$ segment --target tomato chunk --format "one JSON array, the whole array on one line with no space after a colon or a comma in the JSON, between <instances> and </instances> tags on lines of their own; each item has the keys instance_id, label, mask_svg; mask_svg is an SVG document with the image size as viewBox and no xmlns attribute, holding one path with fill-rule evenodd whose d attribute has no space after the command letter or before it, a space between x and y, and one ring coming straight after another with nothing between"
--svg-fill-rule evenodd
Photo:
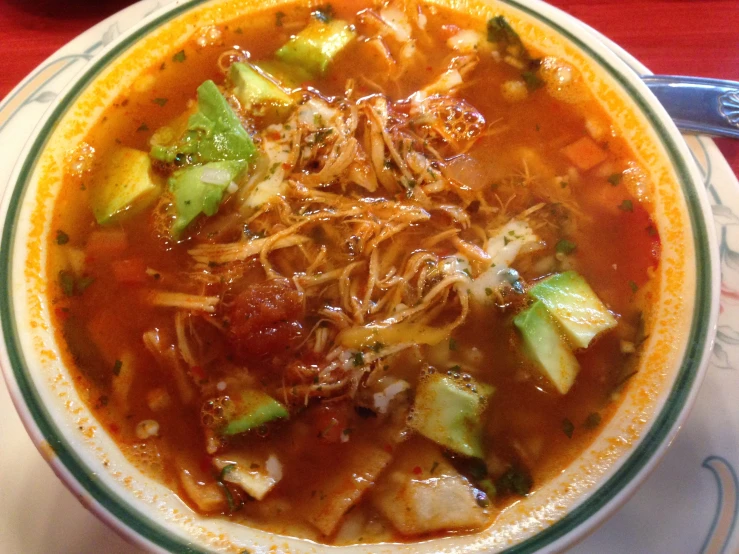
<instances>
[{"instance_id":1,"label":"tomato chunk","mask_svg":"<svg viewBox=\"0 0 739 554\"><path fill-rule=\"evenodd\" d=\"M302 294L293 288L285 281L275 280L252 285L238 295L235 299L228 315L229 325L229 337L232 353L238 360L245 361L273 356L288 352L303 335L302 321L304 313Z\"/></svg>"}]
</instances>

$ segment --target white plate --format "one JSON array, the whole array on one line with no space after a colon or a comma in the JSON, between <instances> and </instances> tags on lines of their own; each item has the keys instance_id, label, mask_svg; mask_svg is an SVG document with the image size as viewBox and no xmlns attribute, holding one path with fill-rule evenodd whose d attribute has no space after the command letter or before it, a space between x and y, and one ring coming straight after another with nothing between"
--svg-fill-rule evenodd
<instances>
[{"instance_id":1,"label":"white plate","mask_svg":"<svg viewBox=\"0 0 739 554\"><path fill-rule=\"evenodd\" d=\"M631 499L595 533L568 552L572 554L674 553L727 554L739 552L739 483L736 476L739 465L739 243L739 182L713 142L703 136L686 138L703 173L713 207L721 249L722 277L721 313L712 362L689 420L656 470ZM4 382L0 384L0 553L139 554L139 549L129 545L87 511L59 481L32 444L14 410ZM89 59L124 30L170 0L144 0L107 19L73 40L40 65L0 104L0 190L3 194L21 149L51 100L87 63ZM646 71L636 60L614 45L614 49L638 71Z\"/></svg>"}]
</instances>

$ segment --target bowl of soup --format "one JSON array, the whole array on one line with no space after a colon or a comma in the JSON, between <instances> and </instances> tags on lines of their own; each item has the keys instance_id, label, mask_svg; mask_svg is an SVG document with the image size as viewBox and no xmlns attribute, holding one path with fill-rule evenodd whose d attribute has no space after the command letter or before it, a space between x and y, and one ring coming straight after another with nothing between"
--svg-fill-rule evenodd
<instances>
[{"instance_id":1,"label":"bowl of soup","mask_svg":"<svg viewBox=\"0 0 739 554\"><path fill-rule=\"evenodd\" d=\"M540 2L340 2L326 3L225 1L168 5L122 36L82 73L47 115L19 164L6 204L2 241L4 368L17 407L40 451L81 501L126 537L149 549L196 552L479 552L557 550L582 537L632 492L671 442L698 388L712 340L718 295L716 253L708 205L687 148L668 116L626 65L577 21Z\"/></svg>"}]
</instances>

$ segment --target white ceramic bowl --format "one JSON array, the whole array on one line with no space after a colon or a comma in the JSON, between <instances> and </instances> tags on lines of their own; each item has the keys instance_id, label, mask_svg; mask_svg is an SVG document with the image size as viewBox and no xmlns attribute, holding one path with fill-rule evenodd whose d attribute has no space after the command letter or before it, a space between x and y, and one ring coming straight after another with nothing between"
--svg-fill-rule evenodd
<instances>
[{"instance_id":1,"label":"white ceramic bowl","mask_svg":"<svg viewBox=\"0 0 739 554\"><path fill-rule=\"evenodd\" d=\"M662 239L662 257L656 276L660 283L651 332L642 355L639 373L633 378L623 403L592 445L560 475L502 513L490 529L474 535L448 537L409 545L374 545L341 548L348 552L556 552L586 535L630 495L658 461L686 417L704 373L715 330L719 290L718 258L709 206L688 149L670 119L632 70L582 23L537 0L431 0L470 11L482 17L504 14L526 42L575 65L651 174L654 185L655 220ZM179 552L230 551L326 552L337 548L275 535L192 513L169 489L141 474L124 458L79 397L64 366L53 333L45 291L47 281L45 244L65 154L81 140L87 129L119 92L134 83L139 69L176 50L198 26L221 21L263 6L253 0L217 0L208 3L195 0L168 4L116 39L88 65L49 109L20 158L12 178L13 194L6 194L2 210L2 241L0 245L0 314L3 336L0 359L13 400L32 439L60 478L97 515L130 540L152 550Z\"/></svg>"}]
</instances>

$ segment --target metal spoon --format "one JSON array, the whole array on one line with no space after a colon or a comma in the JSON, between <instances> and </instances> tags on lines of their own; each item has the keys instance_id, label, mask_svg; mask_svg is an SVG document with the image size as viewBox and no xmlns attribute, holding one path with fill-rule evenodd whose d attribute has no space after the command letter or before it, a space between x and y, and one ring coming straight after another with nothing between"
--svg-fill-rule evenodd
<instances>
[{"instance_id":1,"label":"metal spoon","mask_svg":"<svg viewBox=\"0 0 739 554\"><path fill-rule=\"evenodd\" d=\"M683 131L735 138L739 138L739 82L696 77L660 75L643 75L642 79L663 105L678 127Z\"/></svg>"}]
</instances>

